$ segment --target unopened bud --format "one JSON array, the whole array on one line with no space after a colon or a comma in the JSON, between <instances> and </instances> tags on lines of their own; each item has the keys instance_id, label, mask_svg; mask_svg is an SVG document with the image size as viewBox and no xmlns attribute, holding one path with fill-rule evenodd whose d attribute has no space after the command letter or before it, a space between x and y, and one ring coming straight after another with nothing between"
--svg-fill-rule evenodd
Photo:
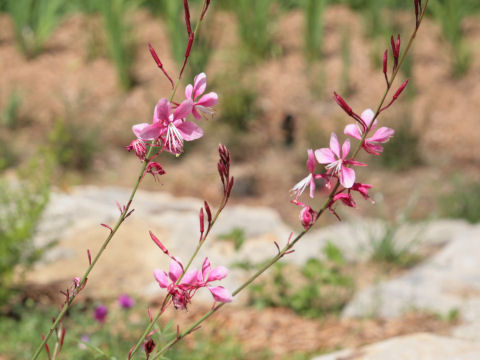
<instances>
[{"instance_id":1,"label":"unopened bud","mask_svg":"<svg viewBox=\"0 0 480 360\"><path fill-rule=\"evenodd\" d=\"M393 97L393 100L396 100L400 95L403 91L407 85L409 80L407 80L409 79L405 80L396 92Z\"/></svg>"},{"instance_id":2,"label":"unopened bud","mask_svg":"<svg viewBox=\"0 0 480 360\"><path fill-rule=\"evenodd\" d=\"M353 114L353 110L348 105L342 97L335 92L334 93L335 100L340 107L350 116Z\"/></svg>"}]
</instances>

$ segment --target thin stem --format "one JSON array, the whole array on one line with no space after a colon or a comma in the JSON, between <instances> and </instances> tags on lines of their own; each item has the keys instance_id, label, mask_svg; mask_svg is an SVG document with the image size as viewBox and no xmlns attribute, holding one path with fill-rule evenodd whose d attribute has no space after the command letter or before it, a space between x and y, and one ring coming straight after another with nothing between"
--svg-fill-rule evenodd
<instances>
[{"instance_id":1,"label":"thin stem","mask_svg":"<svg viewBox=\"0 0 480 360\"><path fill-rule=\"evenodd\" d=\"M313 226L299 233L294 240L290 242L274 257L270 261L264 265L244 283L231 294L235 296L247 287L268 269L285 255ZM423 10L419 19L418 25L415 29L411 36L407 46L400 60L396 71L394 72L385 92L382 97L375 113L375 116L371 123L372 124L378 115L383 104L388 94L392 84L398 72L404 61L405 57L410 49L411 45L424 16L429 0L426 0ZM186 330L179 335L164 346L152 359L156 359L167 352L170 348L183 338L193 331L204 321L225 305L225 303L221 303L205 314ZM340 184L338 181L318 211L317 221L328 207ZM366 136L371 126L370 126L364 134L354 153L354 157L357 155Z\"/></svg>"}]
</instances>

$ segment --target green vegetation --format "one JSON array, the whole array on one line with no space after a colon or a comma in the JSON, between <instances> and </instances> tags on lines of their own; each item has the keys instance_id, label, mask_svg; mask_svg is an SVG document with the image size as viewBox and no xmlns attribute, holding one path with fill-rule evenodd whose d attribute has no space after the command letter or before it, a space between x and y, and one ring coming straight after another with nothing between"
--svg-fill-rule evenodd
<instances>
[{"instance_id":1,"label":"green vegetation","mask_svg":"<svg viewBox=\"0 0 480 360\"><path fill-rule=\"evenodd\" d=\"M109 1L99 1L100 9L103 19L108 42L109 54L115 65L119 83L124 90L130 89L135 83L135 79L133 73L133 65L135 57L135 52L133 32L133 28L130 23L130 17L133 11L138 5L137 0L111 0Z\"/></svg>"},{"instance_id":2,"label":"green vegetation","mask_svg":"<svg viewBox=\"0 0 480 360\"><path fill-rule=\"evenodd\" d=\"M63 0L5 0L7 12L11 15L14 24L16 40L20 49L27 58L32 58L38 55L44 48L45 43L64 15L65 9Z\"/></svg>"},{"instance_id":3,"label":"green vegetation","mask_svg":"<svg viewBox=\"0 0 480 360\"><path fill-rule=\"evenodd\" d=\"M242 228L236 227L235 227L228 233L218 235L218 240L227 241L231 241L234 245L235 250L239 250L245 241L245 232Z\"/></svg>"},{"instance_id":4,"label":"green vegetation","mask_svg":"<svg viewBox=\"0 0 480 360\"><path fill-rule=\"evenodd\" d=\"M71 117L68 121L63 118L58 118L53 128L48 135L48 149L55 158L55 162L64 168L82 170L86 170L91 167L95 154L100 150L99 139L99 129L88 127Z\"/></svg>"},{"instance_id":5,"label":"green vegetation","mask_svg":"<svg viewBox=\"0 0 480 360\"><path fill-rule=\"evenodd\" d=\"M459 77L465 75L469 68L471 60L471 54L470 50L462 37L463 35L462 26L462 22L467 15L471 14L474 7L473 4L467 1L445 0L439 0L433 1L430 7L434 17L441 25L444 36L451 45L453 58L452 71L453 75Z\"/></svg>"},{"instance_id":6,"label":"green vegetation","mask_svg":"<svg viewBox=\"0 0 480 360\"><path fill-rule=\"evenodd\" d=\"M27 167L19 172L19 180L15 182L9 182L4 179L0 179L0 202L2 206L0 212L0 305L6 303L13 293L12 284L14 272L21 270L25 271L38 259L44 249L33 247L32 239L37 223L49 197L49 183L50 173L48 164L40 163L36 160L32 160Z\"/></svg>"},{"instance_id":7,"label":"green vegetation","mask_svg":"<svg viewBox=\"0 0 480 360\"><path fill-rule=\"evenodd\" d=\"M258 308L273 307L285 307L290 308L302 316L314 318L339 313L353 294L354 286L354 281L342 271L345 262L341 252L333 243L328 243L324 250L326 260L322 261L316 258L311 258L299 269L292 269L283 263L277 263L272 269L272 277L250 287L249 291L250 303Z\"/></svg>"},{"instance_id":8,"label":"green vegetation","mask_svg":"<svg viewBox=\"0 0 480 360\"><path fill-rule=\"evenodd\" d=\"M407 206L399 211L392 221L383 216L383 223L379 232L370 231L371 260L388 266L389 267L406 268L411 267L416 264L422 259L420 255L414 253L413 249L421 240L420 235L424 228L413 230L406 235L401 236L400 231L403 226L411 223L410 216L418 201L418 194L414 193L410 198Z\"/></svg>"},{"instance_id":9,"label":"green vegetation","mask_svg":"<svg viewBox=\"0 0 480 360\"><path fill-rule=\"evenodd\" d=\"M447 217L464 219L472 223L476 223L480 222L480 183L472 181L465 181L460 176L454 177L454 190L440 199L441 209L441 214Z\"/></svg>"},{"instance_id":10,"label":"green vegetation","mask_svg":"<svg viewBox=\"0 0 480 360\"><path fill-rule=\"evenodd\" d=\"M235 12L237 18L239 35L249 55L249 60L253 60L264 59L272 54L273 49L272 28L274 25L274 18L271 11L272 0L234 0L232 8Z\"/></svg>"},{"instance_id":11,"label":"green vegetation","mask_svg":"<svg viewBox=\"0 0 480 360\"><path fill-rule=\"evenodd\" d=\"M304 0L305 28L305 52L309 61L317 60L322 58L322 54L324 33L323 29L324 27L324 21L323 21L325 9L327 4L327 0Z\"/></svg>"},{"instance_id":12,"label":"green vegetation","mask_svg":"<svg viewBox=\"0 0 480 360\"><path fill-rule=\"evenodd\" d=\"M126 357L132 345L147 324L147 318L143 310L149 305L139 302L133 309L123 309L113 305L109 307L109 312L105 323L99 324L93 318L93 304L81 303L72 308L65 319L64 324L67 331L61 357L66 359L87 360L95 359L102 360L122 359ZM30 357L39 340L38 329L44 327L56 312L54 307L40 306L31 299L27 299L23 304L17 304L11 311L12 316L0 315L0 332L4 335L0 347L0 353L12 359L25 359ZM239 343L227 335L220 335L210 338L194 333L190 338L190 342L181 342L166 354L162 359L189 360L236 360L251 359L252 354L245 352ZM152 337L158 349L176 336L176 329L172 321L160 327L156 325L157 331ZM273 359L266 351L255 353L255 359L262 360ZM54 341L50 341L50 349L54 349Z\"/></svg>"},{"instance_id":13,"label":"green vegetation","mask_svg":"<svg viewBox=\"0 0 480 360\"><path fill-rule=\"evenodd\" d=\"M384 167L397 171L403 171L422 164L423 162L420 149L420 137L412 128L410 116L408 113L399 117L399 121L396 121L395 124L401 123L397 126L394 126L395 132L394 136L384 145L384 151L377 161Z\"/></svg>"},{"instance_id":14,"label":"green vegetation","mask_svg":"<svg viewBox=\"0 0 480 360\"><path fill-rule=\"evenodd\" d=\"M12 130L20 126L20 117L19 112L23 97L21 93L17 90L13 90L9 95L7 102L3 111L0 115L0 122L2 126L4 126L10 130Z\"/></svg>"}]
</instances>

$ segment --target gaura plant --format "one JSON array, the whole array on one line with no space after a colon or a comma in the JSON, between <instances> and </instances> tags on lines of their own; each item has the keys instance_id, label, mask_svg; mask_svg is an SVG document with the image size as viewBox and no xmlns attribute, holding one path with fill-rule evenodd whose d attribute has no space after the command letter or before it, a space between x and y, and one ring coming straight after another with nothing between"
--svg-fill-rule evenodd
<instances>
[{"instance_id":1,"label":"gaura plant","mask_svg":"<svg viewBox=\"0 0 480 360\"><path fill-rule=\"evenodd\" d=\"M341 143L336 133L331 134L329 147L307 150L307 176L296 184L291 191L294 197L292 203L301 207L299 218L304 230L294 237L292 232L283 247L275 242L277 253L232 293L217 283L228 275L228 269L222 266L212 267L208 258L204 259L201 269L191 269L192 264L230 198L234 180L230 173L231 158L228 149L222 145L218 146L219 160L217 166L223 189L223 197L215 214L206 200L199 212L199 241L190 258L185 265L167 249L154 233L150 232L150 237L163 253L171 259L169 270L153 269L153 277L166 294L155 316L148 308L148 324L126 356L133 360L139 349L143 350L147 359L159 359L175 344L200 327L203 322L231 301L269 268L286 255L293 253L295 245L327 210L340 220L336 210L338 206L356 207L355 192L368 201L372 186L361 182L356 175L354 166L368 166L355 160L361 150L373 156L380 156L385 143L394 135L394 130L387 127L378 127L379 116L395 102L408 84L407 79L396 89L392 97L387 101L397 75L414 40L425 14L428 1L414 0L415 26L402 53L400 35L391 37L390 50L384 51L382 71L385 79L386 88L375 110L367 109L358 115L341 96L334 92L334 99L354 122L345 127L344 134L349 137ZM71 287L64 291L65 302L31 359L37 359L44 348L50 359L55 359L61 350L66 332L62 320L74 300L86 286L89 274L122 224L134 212L131 208L137 190L145 175L151 174L157 179L167 173L157 159L165 152L178 156L183 152L184 142L195 140L203 136L203 131L196 122L212 115L219 96L213 92L205 93L207 85L207 76L203 73L196 76L193 82L185 88L184 97L181 101L173 101L201 23L210 5L210 0L204 0L194 31L191 26L188 0L183 0L185 21L188 38L183 64L175 80L169 75L153 47L149 45L150 52L156 64L171 84L172 90L169 98L161 98L155 107L152 122L134 125L132 130L136 138L126 148L136 154L142 165L129 199L125 205L118 205L120 216L113 226L102 224L110 232L94 258L87 249L89 265L83 276L74 278ZM154 327L161 316L170 305L179 310L187 309L199 288L208 287L213 299L212 308L199 319L181 331L178 325L175 337L161 348L157 347L153 336L157 331ZM317 211L310 205L301 201L302 194L309 187L310 198L314 198L316 186L323 186L330 192ZM54 349L50 350L47 341L55 333L56 341ZM324 171L316 172L316 166L325 167ZM389 66L389 58L394 64ZM191 114L193 120L187 120Z\"/></svg>"}]
</instances>

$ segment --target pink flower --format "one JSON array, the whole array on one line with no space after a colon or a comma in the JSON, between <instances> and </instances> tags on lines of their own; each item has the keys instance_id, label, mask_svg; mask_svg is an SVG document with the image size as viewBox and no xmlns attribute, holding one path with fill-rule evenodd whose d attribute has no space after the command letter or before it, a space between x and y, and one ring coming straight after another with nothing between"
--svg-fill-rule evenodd
<instances>
[{"instance_id":1,"label":"pink flower","mask_svg":"<svg viewBox=\"0 0 480 360\"><path fill-rule=\"evenodd\" d=\"M357 191L358 192L362 195L365 200L369 200L369 199L373 202L370 197L368 193L368 192L372 187L372 185L368 184L358 183L354 183L352 187L349 190Z\"/></svg>"},{"instance_id":2,"label":"pink flower","mask_svg":"<svg viewBox=\"0 0 480 360\"><path fill-rule=\"evenodd\" d=\"M94 310L94 317L99 323L103 323L106 321L107 313L108 315L108 310L107 306L103 305L99 305L101 306L97 306Z\"/></svg>"},{"instance_id":3,"label":"pink flower","mask_svg":"<svg viewBox=\"0 0 480 360\"><path fill-rule=\"evenodd\" d=\"M308 230L315 222L317 218L317 214L310 206L306 206L304 205L299 215L300 221L305 230Z\"/></svg>"},{"instance_id":4,"label":"pink flower","mask_svg":"<svg viewBox=\"0 0 480 360\"><path fill-rule=\"evenodd\" d=\"M323 148L315 150L315 159L321 164L326 164L327 172L329 174L338 174L341 185L346 188L350 188L355 182L355 174L354 170L346 166L347 165L365 166L365 164L346 158L350 150L350 140L348 139L344 142L341 149L336 134L332 132L330 142L330 148Z\"/></svg>"},{"instance_id":5,"label":"pink flower","mask_svg":"<svg viewBox=\"0 0 480 360\"><path fill-rule=\"evenodd\" d=\"M212 270L209 259L205 257L202 267L202 272L198 274L198 286L207 287L211 293L215 301L227 303L232 301L233 299L232 295L225 288L221 286L212 287L208 286L209 281L210 282L224 279L228 274L228 269L222 266L217 267Z\"/></svg>"},{"instance_id":6,"label":"pink flower","mask_svg":"<svg viewBox=\"0 0 480 360\"><path fill-rule=\"evenodd\" d=\"M136 151L135 152L137 157L142 161L144 161L147 152L145 142L141 139L137 138L130 143L130 145L126 146L126 150L130 152L132 150Z\"/></svg>"},{"instance_id":7,"label":"pink flower","mask_svg":"<svg viewBox=\"0 0 480 360\"><path fill-rule=\"evenodd\" d=\"M145 170L144 174L148 173L152 175L154 178L156 182L157 180L157 176L159 175L163 175L166 173L160 164L156 162L149 162Z\"/></svg>"},{"instance_id":8,"label":"pink flower","mask_svg":"<svg viewBox=\"0 0 480 360\"><path fill-rule=\"evenodd\" d=\"M132 130L137 137L143 140L152 140L160 138L163 143L163 147L168 151L174 154L180 154L183 150L183 145L184 141L190 141L195 140L203 136L203 132L201 128L192 122L186 121L185 118L192 112L193 104L191 99L184 100L171 114L171 104L166 98L161 98L154 109L153 124L142 123L133 126Z\"/></svg>"},{"instance_id":9,"label":"pink flower","mask_svg":"<svg viewBox=\"0 0 480 360\"><path fill-rule=\"evenodd\" d=\"M217 104L218 100L218 96L215 92L211 92L202 96L206 89L206 74L203 72L194 77L194 85L189 84L185 89L185 97L193 102L192 114L198 121L202 117L199 113L199 111L206 114L211 115L214 113L211 107ZM199 96L200 98L196 100Z\"/></svg>"},{"instance_id":10,"label":"pink flower","mask_svg":"<svg viewBox=\"0 0 480 360\"><path fill-rule=\"evenodd\" d=\"M120 306L124 309L128 309L134 306L135 304L135 300L126 294L123 294L119 296L117 300Z\"/></svg>"},{"instance_id":11,"label":"pink flower","mask_svg":"<svg viewBox=\"0 0 480 360\"><path fill-rule=\"evenodd\" d=\"M198 275L198 271L194 270L187 272L179 283L177 284L178 279L183 275L183 265L178 261L172 260L170 264L169 273L168 275L163 271L159 269L154 269L154 276L161 288L165 288L172 297L173 303L176 309L186 309L188 302L189 304L193 295L192 292L196 290Z\"/></svg>"},{"instance_id":12,"label":"pink flower","mask_svg":"<svg viewBox=\"0 0 480 360\"><path fill-rule=\"evenodd\" d=\"M316 184L315 186L315 179L317 175L314 174L314 169L315 165L314 154L312 148L307 151L308 154L307 165L309 172L308 176L303 179L296 184L294 186L291 190L291 193L294 194L297 200L307 187L310 186L310 197L313 198L314 196Z\"/></svg>"},{"instance_id":13,"label":"pink flower","mask_svg":"<svg viewBox=\"0 0 480 360\"><path fill-rule=\"evenodd\" d=\"M362 146L368 153L375 155L379 155L383 151L383 147L380 144L388 141L394 134L394 130L390 128L386 127L381 127L375 132L373 136L367 138L363 141ZM356 124L350 124L345 127L344 132L345 134L357 139L361 140L363 134L363 130ZM374 112L370 109L366 109L361 115L362 120L364 121L367 127L369 127L374 117ZM377 121L375 120L370 130L372 130L377 126Z\"/></svg>"}]
</instances>

